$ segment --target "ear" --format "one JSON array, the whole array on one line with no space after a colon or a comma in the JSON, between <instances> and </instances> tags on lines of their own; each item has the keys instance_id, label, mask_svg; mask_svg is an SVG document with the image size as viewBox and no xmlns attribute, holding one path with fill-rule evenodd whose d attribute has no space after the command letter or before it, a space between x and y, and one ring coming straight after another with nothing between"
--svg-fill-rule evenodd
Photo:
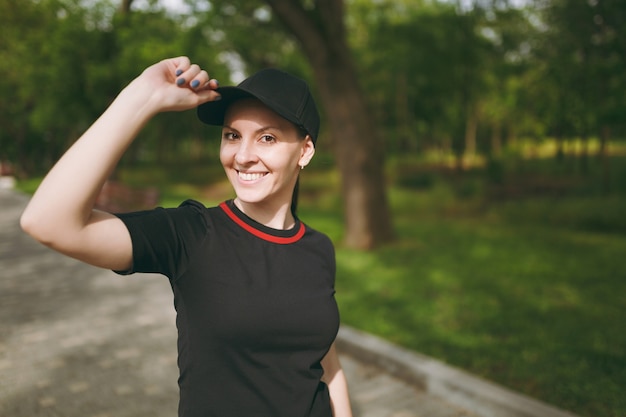
<instances>
[{"instance_id":1,"label":"ear","mask_svg":"<svg viewBox=\"0 0 626 417\"><path fill-rule=\"evenodd\" d=\"M308 165L315 153L315 146L313 142L311 136L307 135L303 142L301 150L301 155L298 164L302 168Z\"/></svg>"}]
</instances>

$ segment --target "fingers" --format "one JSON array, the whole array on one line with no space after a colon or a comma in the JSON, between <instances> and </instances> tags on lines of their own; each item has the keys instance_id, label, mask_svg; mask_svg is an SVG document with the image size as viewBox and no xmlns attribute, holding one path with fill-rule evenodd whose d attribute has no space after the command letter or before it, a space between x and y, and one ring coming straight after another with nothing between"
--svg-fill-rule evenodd
<instances>
[{"instance_id":1,"label":"fingers","mask_svg":"<svg viewBox=\"0 0 626 417\"><path fill-rule=\"evenodd\" d=\"M153 76L160 73L161 82L165 81L168 89L174 87L176 90L168 90L167 96L171 103L161 102L167 110L181 110L190 108L201 104L208 101L216 101L221 99L221 95L216 91L219 86L217 80L210 78L209 74L198 65L193 63L185 56L163 60L160 64L159 71L152 72Z\"/></svg>"},{"instance_id":2,"label":"fingers","mask_svg":"<svg viewBox=\"0 0 626 417\"><path fill-rule=\"evenodd\" d=\"M187 84L191 85L192 82L195 81L199 82L199 79L196 79L202 71L197 64L193 64L185 69L180 67L176 70L175 75L177 76L176 80L176 84L179 86L187 85Z\"/></svg>"},{"instance_id":3,"label":"fingers","mask_svg":"<svg viewBox=\"0 0 626 417\"><path fill-rule=\"evenodd\" d=\"M201 69L199 65L190 63L188 59L181 59L175 71L176 83L179 87L187 86L195 90L206 89L211 89L213 90L219 87L219 83L214 79L210 79L209 75L206 71Z\"/></svg>"},{"instance_id":4,"label":"fingers","mask_svg":"<svg viewBox=\"0 0 626 417\"><path fill-rule=\"evenodd\" d=\"M181 70L180 74L189 68L191 65L190 59L186 56L178 56L180 57L172 58L165 61L169 61L174 64L175 68L175 71Z\"/></svg>"}]
</instances>

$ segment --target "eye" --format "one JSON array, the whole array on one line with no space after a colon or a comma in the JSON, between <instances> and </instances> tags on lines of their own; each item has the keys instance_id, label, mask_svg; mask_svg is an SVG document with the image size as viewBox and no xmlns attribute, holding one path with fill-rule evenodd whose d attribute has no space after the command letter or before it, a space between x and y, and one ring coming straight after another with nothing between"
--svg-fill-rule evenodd
<instances>
[{"instance_id":1,"label":"eye","mask_svg":"<svg viewBox=\"0 0 626 417\"><path fill-rule=\"evenodd\" d=\"M272 143L276 142L276 138L274 136L265 134L260 139L260 141L263 143Z\"/></svg>"},{"instance_id":2,"label":"eye","mask_svg":"<svg viewBox=\"0 0 626 417\"><path fill-rule=\"evenodd\" d=\"M226 141L233 141L238 139L240 137L235 132L227 131L222 133L222 139Z\"/></svg>"}]
</instances>

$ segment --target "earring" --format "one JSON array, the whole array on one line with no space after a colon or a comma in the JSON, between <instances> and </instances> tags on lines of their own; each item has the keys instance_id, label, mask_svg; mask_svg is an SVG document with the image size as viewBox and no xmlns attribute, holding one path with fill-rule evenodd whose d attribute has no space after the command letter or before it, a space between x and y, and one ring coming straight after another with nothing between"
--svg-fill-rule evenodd
<instances>
[{"instance_id":1,"label":"earring","mask_svg":"<svg viewBox=\"0 0 626 417\"><path fill-rule=\"evenodd\" d=\"M303 170L305 166L304 165L300 165L300 169Z\"/></svg>"}]
</instances>

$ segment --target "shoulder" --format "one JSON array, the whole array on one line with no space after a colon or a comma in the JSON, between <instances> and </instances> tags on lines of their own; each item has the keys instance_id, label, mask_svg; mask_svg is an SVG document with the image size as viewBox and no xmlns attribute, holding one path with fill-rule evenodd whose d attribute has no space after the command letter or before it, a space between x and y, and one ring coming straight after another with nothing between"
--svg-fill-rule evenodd
<instances>
[{"instance_id":1,"label":"shoulder","mask_svg":"<svg viewBox=\"0 0 626 417\"><path fill-rule=\"evenodd\" d=\"M176 223L180 222L193 224L193 225L205 231L210 230L220 229L224 224L228 224L228 220L223 210L219 205L207 207L202 203L196 200L188 199L183 202L176 208L167 210L174 219Z\"/></svg>"},{"instance_id":2,"label":"shoulder","mask_svg":"<svg viewBox=\"0 0 626 417\"><path fill-rule=\"evenodd\" d=\"M330 255L334 256L335 249L332 241L329 236L322 232L309 226L309 225L305 223L305 239L309 245L311 245L317 248L322 251L326 252Z\"/></svg>"},{"instance_id":3,"label":"shoulder","mask_svg":"<svg viewBox=\"0 0 626 417\"><path fill-rule=\"evenodd\" d=\"M331 240L328 235L322 232L321 231L310 226L306 223L304 223L306 229L306 233L309 237L325 244L331 245L332 246L333 244Z\"/></svg>"},{"instance_id":4,"label":"shoulder","mask_svg":"<svg viewBox=\"0 0 626 417\"><path fill-rule=\"evenodd\" d=\"M224 210L218 205L209 207L198 201L193 199L187 199L180 204L175 210L180 210L185 213L190 214L192 213L216 220L224 218Z\"/></svg>"},{"instance_id":5,"label":"shoulder","mask_svg":"<svg viewBox=\"0 0 626 417\"><path fill-rule=\"evenodd\" d=\"M193 199L188 199L183 201L179 206L173 209L167 209L172 211L174 214L179 213L183 216L195 216L206 220L213 219L221 214L222 210L217 206L206 207L203 203Z\"/></svg>"},{"instance_id":6,"label":"shoulder","mask_svg":"<svg viewBox=\"0 0 626 417\"><path fill-rule=\"evenodd\" d=\"M125 223L131 232L142 231L144 234L148 230L152 229L161 233L169 231L173 233L189 233L194 235L203 234L213 227L214 222L212 214L213 210L206 207L198 201L194 200L186 200L177 207L168 207L170 208L159 207L149 210L114 214Z\"/></svg>"}]
</instances>

